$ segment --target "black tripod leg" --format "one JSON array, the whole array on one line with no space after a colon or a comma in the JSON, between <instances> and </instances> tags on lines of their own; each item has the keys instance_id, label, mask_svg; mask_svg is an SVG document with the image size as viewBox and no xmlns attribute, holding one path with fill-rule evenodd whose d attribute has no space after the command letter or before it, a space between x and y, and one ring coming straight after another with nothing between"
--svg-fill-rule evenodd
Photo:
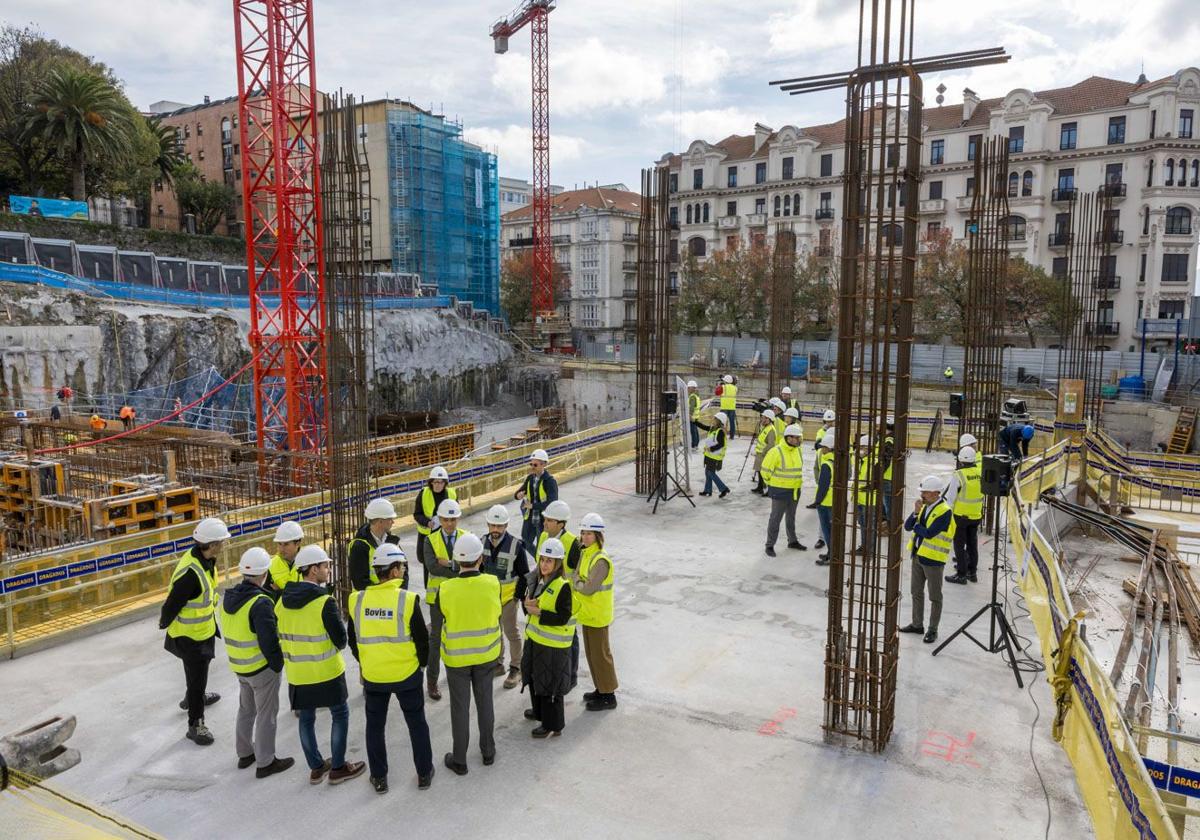
<instances>
[{"instance_id":1,"label":"black tripod leg","mask_svg":"<svg viewBox=\"0 0 1200 840\"><path fill-rule=\"evenodd\" d=\"M990 610L995 605L990 603L979 610L933 651L932 655L936 656L939 652L949 645L953 640L961 634L964 634L982 649L987 650L987 647L977 640L967 632L968 627Z\"/></svg>"},{"instance_id":2,"label":"black tripod leg","mask_svg":"<svg viewBox=\"0 0 1200 840\"><path fill-rule=\"evenodd\" d=\"M696 506L689 493L685 492L678 479L674 474L668 473L668 475L677 489L671 496L671 498L678 495L682 495L694 509Z\"/></svg>"},{"instance_id":3,"label":"black tripod leg","mask_svg":"<svg viewBox=\"0 0 1200 840\"><path fill-rule=\"evenodd\" d=\"M1023 688L1023 682L1017 662L1016 651L1020 647L1016 642L1015 636L1000 605L992 604L999 621L1001 632L1001 638L1006 649L1010 665L1019 688Z\"/></svg>"}]
</instances>

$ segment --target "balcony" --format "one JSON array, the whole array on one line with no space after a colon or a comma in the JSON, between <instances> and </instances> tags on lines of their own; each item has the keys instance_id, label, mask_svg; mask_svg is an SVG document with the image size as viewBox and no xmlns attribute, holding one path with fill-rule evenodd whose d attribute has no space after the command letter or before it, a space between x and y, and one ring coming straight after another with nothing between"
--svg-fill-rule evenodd
<instances>
[{"instance_id":1,"label":"balcony","mask_svg":"<svg viewBox=\"0 0 1200 840\"><path fill-rule=\"evenodd\" d=\"M1115 244L1119 245L1123 243L1124 239L1124 234L1123 230L1107 230L1096 233L1095 240L1096 244Z\"/></svg>"},{"instance_id":2,"label":"balcony","mask_svg":"<svg viewBox=\"0 0 1200 840\"><path fill-rule=\"evenodd\" d=\"M1048 241L1049 247L1056 248L1061 247L1065 247L1073 241L1073 235L1069 232L1053 232L1048 235Z\"/></svg>"},{"instance_id":3,"label":"balcony","mask_svg":"<svg viewBox=\"0 0 1200 840\"><path fill-rule=\"evenodd\" d=\"M668 223L668 230L678 231L680 228L680 224L677 218L675 219L671 219Z\"/></svg>"},{"instance_id":4,"label":"balcony","mask_svg":"<svg viewBox=\"0 0 1200 840\"><path fill-rule=\"evenodd\" d=\"M638 266L637 260L626 260L622 262L622 271L636 271Z\"/></svg>"},{"instance_id":5,"label":"balcony","mask_svg":"<svg viewBox=\"0 0 1200 840\"><path fill-rule=\"evenodd\" d=\"M815 253L817 257L826 258L833 256L833 245L817 245L815 248Z\"/></svg>"},{"instance_id":6,"label":"balcony","mask_svg":"<svg viewBox=\"0 0 1200 840\"><path fill-rule=\"evenodd\" d=\"M1177 237L1181 236L1186 237L1192 237L1192 229L1189 225L1186 229L1181 229L1178 227L1167 226L1164 231L1164 236Z\"/></svg>"},{"instance_id":7,"label":"balcony","mask_svg":"<svg viewBox=\"0 0 1200 840\"><path fill-rule=\"evenodd\" d=\"M622 293L622 297L626 299L634 299L637 295L637 291L636 287L625 287Z\"/></svg>"},{"instance_id":8,"label":"balcony","mask_svg":"<svg viewBox=\"0 0 1200 840\"><path fill-rule=\"evenodd\" d=\"M1143 318L1136 320L1135 335L1148 337L1157 336L1166 338L1173 337L1178 333L1185 333L1186 323L1183 319L1171 318Z\"/></svg>"},{"instance_id":9,"label":"balcony","mask_svg":"<svg viewBox=\"0 0 1200 840\"><path fill-rule=\"evenodd\" d=\"M732 216L723 216L718 219L718 224L720 228L730 229L738 227L738 221L739 217L735 215Z\"/></svg>"},{"instance_id":10,"label":"balcony","mask_svg":"<svg viewBox=\"0 0 1200 840\"><path fill-rule=\"evenodd\" d=\"M816 221L830 221L834 219L834 209L831 207L818 207L813 214Z\"/></svg>"},{"instance_id":11,"label":"balcony","mask_svg":"<svg viewBox=\"0 0 1200 840\"><path fill-rule=\"evenodd\" d=\"M565 275L571 275L571 263L556 262L555 265L557 270L562 272Z\"/></svg>"},{"instance_id":12,"label":"balcony","mask_svg":"<svg viewBox=\"0 0 1200 840\"><path fill-rule=\"evenodd\" d=\"M926 199L919 202L919 214L941 214L945 212L946 206L946 199Z\"/></svg>"},{"instance_id":13,"label":"balcony","mask_svg":"<svg viewBox=\"0 0 1200 840\"><path fill-rule=\"evenodd\" d=\"M1112 275L1103 275L1096 278L1093 286L1096 291L1116 291L1120 289L1121 284L1121 280L1120 276Z\"/></svg>"},{"instance_id":14,"label":"balcony","mask_svg":"<svg viewBox=\"0 0 1200 840\"><path fill-rule=\"evenodd\" d=\"M680 255L678 252L668 253L668 264L680 264Z\"/></svg>"},{"instance_id":15,"label":"balcony","mask_svg":"<svg viewBox=\"0 0 1200 840\"><path fill-rule=\"evenodd\" d=\"M767 215L765 212L755 213L746 215L747 224L751 226L765 226L767 223Z\"/></svg>"},{"instance_id":16,"label":"balcony","mask_svg":"<svg viewBox=\"0 0 1200 840\"><path fill-rule=\"evenodd\" d=\"M961 196L956 199L956 209L960 212L970 212L973 208L975 199L974 195L964 195L966 196Z\"/></svg>"},{"instance_id":17,"label":"balcony","mask_svg":"<svg viewBox=\"0 0 1200 840\"><path fill-rule=\"evenodd\" d=\"M1087 323L1086 328L1087 334L1093 336L1107 336L1114 337L1119 335L1120 322L1100 321L1096 321Z\"/></svg>"},{"instance_id":18,"label":"balcony","mask_svg":"<svg viewBox=\"0 0 1200 840\"><path fill-rule=\"evenodd\" d=\"M517 238L510 238L508 243L510 248L532 247L534 241L532 237L519 237Z\"/></svg>"},{"instance_id":19,"label":"balcony","mask_svg":"<svg viewBox=\"0 0 1200 840\"><path fill-rule=\"evenodd\" d=\"M558 235L552 235L551 240L552 244L571 244L571 236L568 234L560 234Z\"/></svg>"},{"instance_id":20,"label":"balcony","mask_svg":"<svg viewBox=\"0 0 1200 840\"><path fill-rule=\"evenodd\" d=\"M1076 188L1072 187L1060 187L1052 190L1051 201L1057 203L1074 201L1077 197L1078 192Z\"/></svg>"},{"instance_id":21,"label":"balcony","mask_svg":"<svg viewBox=\"0 0 1200 840\"><path fill-rule=\"evenodd\" d=\"M1107 197L1115 199L1126 197L1127 189L1127 185L1119 182L1105 183L1099 189L1099 195L1102 197Z\"/></svg>"},{"instance_id":22,"label":"balcony","mask_svg":"<svg viewBox=\"0 0 1200 840\"><path fill-rule=\"evenodd\" d=\"M636 317L634 318L625 318L623 322L623 329L628 330L636 330L638 323Z\"/></svg>"},{"instance_id":23,"label":"balcony","mask_svg":"<svg viewBox=\"0 0 1200 840\"><path fill-rule=\"evenodd\" d=\"M622 241L627 242L637 242L639 237L637 233L624 233L622 236Z\"/></svg>"}]
</instances>

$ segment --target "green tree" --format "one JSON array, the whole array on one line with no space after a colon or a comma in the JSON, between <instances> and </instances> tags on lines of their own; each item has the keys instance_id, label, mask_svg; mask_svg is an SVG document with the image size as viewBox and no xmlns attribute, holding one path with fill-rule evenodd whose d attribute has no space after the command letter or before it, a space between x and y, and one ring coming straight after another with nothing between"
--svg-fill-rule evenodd
<instances>
[{"instance_id":1,"label":"green tree","mask_svg":"<svg viewBox=\"0 0 1200 840\"><path fill-rule=\"evenodd\" d=\"M516 253L505 260L501 268L500 291L501 307L508 319L510 326L531 323L532 317L533 255L531 250L524 250ZM552 279L554 286L554 297L556 308L563 309L568 301L570 289L568 276L561 268L559 263L552 262Z\"/></svg>"},{"instance_id":2,"label":"green tree","mask_svg":"<svg viewBox=\"0 0 1200 840\"><path fill-rule=\"evenodd\" d=\"M690 332L707 331L714 335L723 330L739 336L746 333L761 333L766 323L768 288L772 271L770 251L763 246L719 250L702 263L690 254L683 266L683 280L676 311L680 326Z\"/></svg>"},{"instance_id":3,"label":"green tree","mask_svg":"<svg viewBox=\"0 0 1200 840\"><path fill-rule=\"evenodd\" d=\"M799 257L796 263L794 293L794 333L797 338L815 338L829 335L836 327L836 303L839 281L839 260L835 257L821 257L812 251Z\"/></svg>"},{"instance_id":4,"label":"green tree","mask_svg":"<svg viewBox=\"0 0 1200 840\"><path fill-rule=\"evenodd\" d=\"M211 182L203 180L196 168L190 164L185 164L174 171L175 190L182 213L194 215L197 232L206 235L211 235L219 224L229 215L233 213L236 195L233 188L221 182Z\"/></svg>"},{"instance_id":5,"label":"green tree","mask_svg":"<svg viewBox=\"0 0 1200 840\"><path fill-rule=\"evenodd\" d=\"M176 170L183 166L186 160L182 151L175 128L163 125L157 116L145 120L147 128L153 140L153 158L151 165L157 179L162 180L164 184L173 186Z\"/></svg>"},{"instance_id":6,"label":"green tree","mask_svg":"<svg viewBox=\"0 0 1200 840\"><path fill-rule=\"evenodd\" d=\"M1031 347L1037 347L1037 333L1061 334L1064 325L1069 326L1082 315L1083 303L1069 294L1066 279L1052 275L1021 257L1015 257L1008 263L1005 288L1000 297L1005 310L1005 322L1011 328L1024 331Z\"/></svg>"},{"instance_id":7,"label":"green tree","mask_svg":"<svg viewBox=\"0 0 1200 840\"><path fill-rule=\"evenodd\" d=\"M914 281L914 334L932 341L947 337L955 344L963 345L967 331L967 283L968 251L965 241L954 241L949 229L943 229L923 239L927 251L919 256Z\"/></svg>"}]
</instances>

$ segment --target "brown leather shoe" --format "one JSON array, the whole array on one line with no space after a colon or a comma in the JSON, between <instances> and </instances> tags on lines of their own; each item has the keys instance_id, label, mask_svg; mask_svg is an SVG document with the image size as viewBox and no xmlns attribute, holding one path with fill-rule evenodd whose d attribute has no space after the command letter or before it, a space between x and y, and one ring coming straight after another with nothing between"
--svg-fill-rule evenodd
<instances>
[{"instance_id":1,"label":"brown leather shoe","mask_svg":"<svg viewBox=\"0 0 1200 840\"><path fill-rule=\"evenodd\" d=\"M331 761L327 758L321 767L316 769L310 770L310 784L315 785L322 783L331 769Z\"/></svg>"},{"instance_id":2,"label":"brown leather shoe","mask_svg":"<svg viewBox=\"0 0 1200 840\"><path fill-rule=\"evenodd\" d=\"M357 777L363 773L365 769L365 763L361 761L357 762L348 762L340 768L332 769L329 773L329 784L336 785L346 781Z\"/></svg>"},{"instance_id":3,"label":"brown leather shoe","mask_svg":"<svg viewBox=\"0 0 1200 840\"><path fill-rule=\"evenodd\" d=\"M502 686L506 689L511 689L516 687L520 679L520 668L516 666L510 666L508 670L508 674Z\"/></svg>"},{"instance_id":4,"label":"brown leather shoe","mask_svg":"<svg viewBox=\"0 0 1200 840\"><path fill-rule=\"evenodd\" d=\"M436 701L441 699L442 695L436 683L427 683L427 693L430 699Z\"/></svg>"}]
</instances>

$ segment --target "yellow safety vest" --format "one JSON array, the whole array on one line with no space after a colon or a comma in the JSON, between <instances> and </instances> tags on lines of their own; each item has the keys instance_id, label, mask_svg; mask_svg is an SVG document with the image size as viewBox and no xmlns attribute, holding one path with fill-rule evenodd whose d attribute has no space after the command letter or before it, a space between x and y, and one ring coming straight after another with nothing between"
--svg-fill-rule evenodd
<instances>
[{"instance_id":1,"label":"yellow safety vest","mask_svg":"<svg viewBox=\"0 0 1200 840\"><path fill-rule=\"evenodd\" d=\"M272 555L269 571L269 575L276 589L282 592L288 582L297 582L302 580L301 573L283 558L280 554Z\"/></svg>"},{"instance_id":2,"label":"yellow safety vest","mask_svg":"<svg viewBox=\"0 0 1200 840\"><path fill-rule=\"evenodd\" d=\"M760 471L763 479L769 487L792 490L794 498L798 498L803 480L803 461L801 449L782 442L772 448L765 457Z\"/></svg>"},{"instance_id":3,"label":"yellow safety vest","mask_svg":"<svg viewBox=\"0 0 1200 840\"><path fill-rule=\"evenodd\" d=\"M372 539L367 539L356 537L351 540L347 550L347 558L356 543L362 543L368 547L368 566L369 580L371 585L379 584L379 580L373 564L373 561L377 547Z\"/></svg>"},{"instance_id":4,"label":"yellow safety vest","mask_svg":"<svg viewBox=\"0 0 1200 840\"><path fill-rule=\"evenodd\" d=\"M416 647L409 633L410 624L417 598L401 588L402 580L390 579L377 585L351 593L349 605L353 619L361 671L364 680L375 683L390 683L403 681L416 672L419 666Z\"/></svg>"},{"instance_id":5,"label":"yellow safety vest","mask_svg":"<svg viewBox=\"0 0 1200 840\"><path fill-rule=\"evenodd\" d=\"M728 437L726 436L725 445L719 449L711 448L706 448L704 451L705 456L713 460L720 462L724 460L728 444ZM709 432L707 437L715 440L722 429L718 428Z\"/></svg>"},{"instance_id":6,"label":"yellow safety vest","mask_svg":"<svg viewBox=\"0 0 1200 840\"><path fill-rule=\"evenodd\" d=\"M872 457L864 457L858 456L856 460L857 479L858 483L856 490L856 504L864 506L870 506L875 504L876 492L872 484L872 471L873 461Z\"/></svg>"},{"instance_id":7,"label":"yellow safety vest","mask_svg":"<svg viewBox=\"0 0 1200 840\"><path fill-rule=\"evenodd\" d=\"M981 488L981 465L977 463L960 469L956 473L959 479L959 487L955 500L953 510L954 515L974 520L982 519L984 497Z\"/></svg>"},{"instance_id":8,"label":"yellow safety vest","mask_svg":"<svg viewBox=\"0 0 1200 840\"><path fill-rule=\"evenodd\" d=\"M425 486L420 492L420 502L423 513L427 519L432 517L436 514L436 509L434 503L434 494L430 486ZM452 487L448 486L446 490L446 499L457 500L456 490ZM417 529L419 533L426 536L430 535L433 529L418 524Z\"/></svg>"},{"instance_id":9,"label":"yellow safety vest","mask_svg":"<svg viewBox=\"0 0 1200 840\"><path fill-rule=\"evenodd\" d=\"M506 533L505 536L510 537L508 550L497 550L495 563L504 576L495 575L499 581L501 594L501 605L507 604L514 599L517 580L515 570L515 561L517 557L516 547L519 541L516 537ZM486 557L490 546L490 536L484 536L483 540ZM505 537L501 537L502 544Z\"/></svg>"},{"instance_id":10,"label":"yellow safety vest","mask_svg":"<svg viewBox=\"0 0 1200 840\"><path fill-rule=\"evenodd\" d=\"M538 484L538 501L545 503L547 496L545 488L545 478L547 474L544 471ZM527 475L524 482L524 486L526 493L526 499L532 503L532 498L530 498L532 490L531 486L534 479L533 475ZM532 514L532 507L523 511L523 520L528 520Z\"/></svg>"},{"instance_id":11,"label":"yellow safety vest","mask_svg":"<svg viewBox=\"0 0 1200 840\"><path fill-rule=\"evenodd\" d=\"M782 441L784 436L784 431L787 425L788 425L782 417L783 416L777 416L774 421L774 427L776 431L776 441Z\"/></svg>"},{"instance_id":12,"label":"yellow safety vest","mask_svg":"<svg viewBox=\"0 0 1200 840\"><path fill-rule=\"evenodd\" d=\"M736 385L732 384L723 384L720 400L720 407L722 411L729 410L736 410L736 397L738 389Z\"/></svg>"},{"instance_id":13,"label":"yellow safety vest","mask_svg":"<svg viewBox=\"0 0 1200 840\"><path fill-rule=\"evenodd\" d=\"M699 395L695 393L689 393L688 397L691 420L699 419L701 412L701 401Z\"/></svg>"},{"instance_id":14,"label":"yellow safety vest","mask_svg":"<svg viewBox=\"0 0 1200 840\"><path fill-rule=\"evenodd\" d=\"M201 587L201 593L198 598L188 601L167 628L167 634L174 638L187 638L197 641L203 641L216 635L216 583L215 566L212 574L208 573L190 549L179 560L171 576L171 584L187 573L192 572L197 576Z\"/></svg>"},{"instance_id":15,"label":"yellow safety vest","mask_svg":"<svg viewBox=\"0 0 1200 840\"><path fill-rule=\"evenodd\" d=\"M577 620L573 615L567 625L542 627L539 615L529 615L526 627L526 637L527 641L554 648L570 648L574 638ZM549 583L538 598L537 603L540 609L551 612L555 609L559 592L567 583L563 577L557 577Z\"/></svg>"},{"instance_id":16,"label":"yellow safety vest","mask_svg":"<svg viewBox=\"0 0 1200 840\"><path fill-rule=\"evenodd\" d=\"M322 616L324 605L330 596L322 595L299 609L285 607L282 599L275 604L280 642L284 658L285 672L289 684L294 686L317 684L332 680L345 672L345 666L340 651L335 647L324 626Z\"/></svg>"},{"instance_id":17,"label":"yellow safety vest","mask_svg":"<svg viewBox=\"0 0 1200 840\"><path fill-rule=\"evenodd\" d=\"M819 470L828 466L829 474L829 489L819 506L829 508L833 507L834 488L833 484L835 456L833 452L828 450L819 457Z\"/></svg>"},{"instance_id":18,"label":"yellow safety vest","mask_svg":"<svg viewBox=\"0 0 1200 840\"><path fill-rule=\"evenodd\" d=\"M564 528L557 538L562 542L564 549L564 570L566 565L566 561L570 555L572 547L578 537ZM542 531L539 536L536 547L535 555L540 557L540 549L549 536L547 532Z\"/></svg>"},{"instance_id":19,"label":"yellow safety vest","mask_svg":"<svg viewBox=\"0 0 1200 840\"><path fill-rule=\"evenodd\" d=\"M946 563L953 549L953 539L956 529L955 521L952 516L949 521L949 526L947 530L930 537L923 538L916 551L916 557L925 558L940 563ZM918 520L921 525L925 526L951 510L943 498L939 498L934 504L924 506ZM911 553L915 540L915 534L909 538L908 549Z\"/></svg>"},{"instance_id":20,"label":"yellow safety vest","mask_svg":"<svg viewBox=\"0 0 1200 840\"><path fill-rule=\"evenodd\" d=\"M439 604L444 616L441 638L441 658L446 667L467 667L496 661L501 651L501 634L500 623L501 607L499 582L494 575L479 574L447 580L441 590Z\"/></svg>"},{"instance_id":21,"label":"yellow safety vest","mask_svg":"<svg viewBox=\"0 0 1200 840\"><path fill-rule=\"evenodd\" d=\"M614 569L611 559L597 543L582 549L579 571L579 579L587 579L593 567L601 560L608 561L608 572L601 586L592 594L583 594L573 589L573 599L574 611L580 624L590 627L606 627L612 623L614 611L614 593L613 589Z\"/></svg>"},{"instance_id":22,"label":"yellow safety vest","mask_svg":"<svg viewBox=\"0 0 1200 840\"><path fill-rule=\"evenodd\" d=\"M444 538L445 531L440 527L429 536L429 542L432 547L437 558L451 561L451 567L453 563ZM426 586L427 602L432 605L437 603L439 588L448 577L430 575ZM455 543L468 533L463 529L455 529Z\"/></svg>"},{"instance_id":23,"label":"yellow safety vest","mask_svg":"<svg viewBox=\"0 0 1200 840\"><path fill-rule=\"evenodd\" d=\"M775 444L775 440L782 440L781 433L776 433L776 428L774 423L761 428L756 439L755 452L756 456L762 455ZM768 443L768 435L771 439L771 443Z\"/></svg>"},{"instance_id":24,"label":"yellow safety vest","mask_svg":"<svg viewBox=\"0 0 1200 840\"><path fill-rule=\"evenodd\" d=\"M235 612L230 612L222 606L221 628L230 668L233 673L248 675L261 670L267 665L267 660L262 652L256 635L250 627L250 610L261 599L265 599L268 603L272 603L270 596L263 593L248 600Z\"/></svg>"},{"instance_id":25,"label":"yellow safety vest","mask_svg":"<svg viewBox=\"0 0 1200 840\"><path fill-rule=\"evenodd\" d=\"M890 435L885 437L884 444L885 448L889 444L891 444L892 453L891 457L887 459L882 479L889 482L892 478L892 469L895 456L895 445L894 440Z\"/></svg>"}]
</instances>

